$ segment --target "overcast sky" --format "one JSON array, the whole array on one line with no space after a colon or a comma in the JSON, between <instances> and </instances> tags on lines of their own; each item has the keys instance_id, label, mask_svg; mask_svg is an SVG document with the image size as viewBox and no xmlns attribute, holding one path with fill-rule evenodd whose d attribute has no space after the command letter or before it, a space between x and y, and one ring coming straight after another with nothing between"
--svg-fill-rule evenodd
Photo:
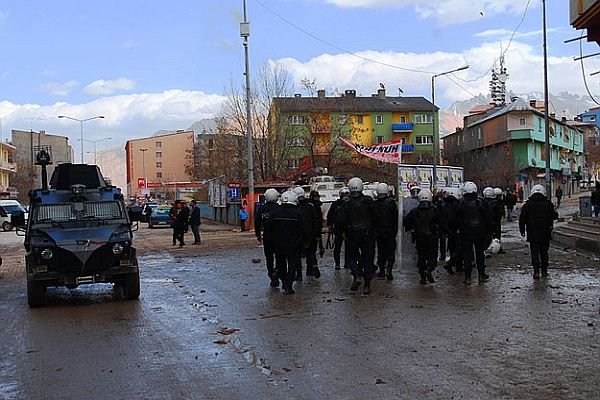
<instances>
[{"instance_id":1,"label":"overcast sky","mask_svg":"<svg viewBox=\"0 0 600 400\"><path fill-rule=\"evenodd\" d=\"M0 0L0 115L5 139L11 129L41 129L70 136L78 154L79 123L56 119L61 114L83 119L101 114L107 118L85 123L86 138L97 139L110 136L114 139L98 147L111 147L123 143L126 139L148 135L160 129L182 129L217 112L226 86L230 80L243 81L244 59L239 30L243 0L182 0L175 2L148 0L77 1L73 0ZM353 88L363 95L374 93L382 81L391 95L397 95L400 87L408 95L430 96L431 74L469 64L471 69L436 81L437 104L441 106L488 91L489 70L504 49L510 77L508 88L518 93L542 92L542 19L541 0L531 0L525 14L526 0L263 0L247 0L252 33L250 41L252 71L267 63L280 63L290 71L297 83L304 78L315 79L317 86L331 93ZM572 60L579 52L578 43L564 44L564 40L581 35L569 25L568 1L548 1L548 15L551 91L585 94L580 65ZM585 61L587 73L600 70L600 58ZM599 78L587 78L592 92L600 98ZM583 43L583 53L598 52L598 45ZM512 41L510 37L523 19Z\"/></svg>"}]
</instances>

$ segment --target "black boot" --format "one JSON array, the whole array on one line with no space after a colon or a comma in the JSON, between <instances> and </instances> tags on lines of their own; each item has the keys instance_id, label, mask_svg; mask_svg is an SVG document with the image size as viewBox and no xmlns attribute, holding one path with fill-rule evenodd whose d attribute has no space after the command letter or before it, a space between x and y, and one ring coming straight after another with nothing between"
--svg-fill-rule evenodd
<instances>
[{"instance_id":1,"label":"black boot","mask_svg":"<svg viewBox=\"0 0 600 400\"><path fill-rule=\"evenodd\" d=\"M427 284L427 274L423 272L421 273L420 274L420 278L421 276L420 283L423 284Z\"/></svg>"},{"instance_id":2,"label":"black boot","mask_svg":"<svg viewBox=\"0 0 600 400\"><path fill-rule=\"evenodd\" d=\"M284 284L284 292L286 295L290 295L295 293L292 287L292 283L291 282L287 282L285 283Z\"/></svg>"},{"instance_id":3,"label":"black boot","mask_svg":"<svg viewBox=\"0 0 600 400\"><path fill-rule=\"evenodd\" d=\"M353 275L353 281L350 290L353 291L357 291L359 286L361 285L361 281L359 277L355 275L354 277Z\"/></svg>"},{"instance_id":4,"label":"black boot","mask_svg":"<svg viewBox=\"0 0 600 400\"><path fill-rule=\"evenodd\" d=\"M545 278L548 276L547 267L548 266L542 266L541 269L541 275L544 279Z\"/></svg>"},{"instance_id":5,"label":"black boot","mask_svg":"<svg viewBox=\"0 0 600 400\"><path fill-rule=\"evenodd\" d=\"M339 264L336 264L335 266L335 270L340 270L341 268Z\"/></svg>"},{"instance_id":6,"label":"black boot","mask_svg":"<svg viewBox=\"0 0 600 400\"><path fill-rule=\"evenodd\" d=\"M427 272L426 276L427 280L431 283L435 283L435 280L433 276L431 271L430 271L428 272Z\"/></svg>"},{"instance_id":7,"label":"black boot","mask_svg":"<svg viewBox=\"0 0 600 400\"><path fill-rule=\"evenodd\" d=\"M302 282L301 281L303 280L302 273L302 269L297 269L296 272L296 281Z\"/></svg>"},{"instance_id":8,"label":"black boot","mask_svg":"<svg viewBox=\"0 0 600 400\"><path fill-rule=\"evenodd\" d=\"M385 272L384 267L379 267L379 272L377 273L377 277L380 278L384 278L385 276Z\"/></svg>"},{"instance_id":9,"label":"black boot","mask_svg":"<svg viewBox=\"0 0 600 400\"><path fill-rule=\"evenodd\" d=\"M471 285L471 272L466 272L465 270L465 275L464 284L467 285Z\"/></svg>"},{"instance_id":10,"label":"black boot","mask_svg":"<svg viewBox=\"0 0 600 400\"><path fill-rule=\"evenodd\" d=\"M370 289L371 279L365 278L365 283L363 289L363 294L365 295L369 295L370 293Z\"/></svg>"},{"instance_id":11,"label":"black boot","mask_svg":"<svg viewBox=\"0 0 600 400\"><path fill-rule=\"evenodd\" d=\"M450 275L454 275L454 272L451 265L450 264L446 264L444 267L444 268Z\"/></svg>"},{"instance_id":12,"label":"black boot","mask_svg":"<svg viewBox=\"0 0 600 400\"><path fill-rule=\"evenodd\" d=\"M278 278L276 273L274 272L273 272L269 274L270 280L270 286L273 287L278 287L279 285L279 278Z\"/></svg>"},{"instance_id":13,"label":"black boot","mask_svg":"<svg viewBox=\"0 0 600 400\"><path fill-rule=\"evenodd\" d=\"M483 283L488 281L490 276L485 273L485 269L478 269L478 279L479 283Z\"/></svg>"},{"instance_id":14,"label":"black boot","mask_svg":"<svg viewBox=\"0 0 600 400\"><path fill-rule=\"evenodd\" d=\"M321 274L319 269L316 265L312 270L313 276L318 279L319 278L321 277Z\"/></svg>"},{"instance_id":15,"label":"black boot","mask_svg":"<svg viewBox=\"0 0 600 400\"><path fill-rule=\"evenodd\" d=\"M534 268L533 279L536 280L540 279L540 273L539 268Z\"/></svg>"},{"instance_id":16,"label":"black boot","mask_svg":"<svg viewBox=\"0 0 600 400\"><path fill-rule=\"evenodd\" d=\"M307 266L306 269L306 273L304 274L308 277L309 276L314 276L314 267L311 267Z\"/></svg>"},{"instance_id":17,"label":"black boot","mask_svg":"<svg viewBox=\"0 0 600 400\"><path fill-rule=\"evenodd\" d=\"M392 281L393 279L392 270L392 266L388 266L386 269L386 274L385 276L388 281Z\"/></svg>"}]
</instances>

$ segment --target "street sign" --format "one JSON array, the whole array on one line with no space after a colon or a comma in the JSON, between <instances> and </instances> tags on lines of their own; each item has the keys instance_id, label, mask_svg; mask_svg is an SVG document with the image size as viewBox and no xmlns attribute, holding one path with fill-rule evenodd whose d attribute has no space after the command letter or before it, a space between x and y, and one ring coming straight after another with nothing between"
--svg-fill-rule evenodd
<instances>
[{"instance_id":1,"label":"street sign","mask_svg":"<svg viewBox=\"0 0 600 400\"><path fill-rule=\"evenodd\" d=\"M137 181L138 189L146 188L146 178L144 177L138 177Z\"/></svg>"},{"instance_id":2,"label":"street sign","mask_svg":"<svg viewBox=\"0 0 600 400\"><path fill-rule=\"evenodd\" d=\"M240 189L235 187L230 187L228 190L228 197L230 201L232 201L239 200L240 196Z\"/></svg>"}]
</instances>

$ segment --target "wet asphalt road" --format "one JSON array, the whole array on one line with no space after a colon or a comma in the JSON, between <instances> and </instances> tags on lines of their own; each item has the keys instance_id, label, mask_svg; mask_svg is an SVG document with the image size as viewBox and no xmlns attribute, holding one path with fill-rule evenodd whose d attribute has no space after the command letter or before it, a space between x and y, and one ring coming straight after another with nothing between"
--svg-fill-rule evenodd
<instances>
[{"instance_id":1,"label":"wet asphalt road","mask_svg":"<svg viewBox=\"0 0 600 400\"><path fill-rule=\"evenodd\" d=\"M506 241L507 254L489 259L491 282L464 288L458 276L450 276L438 268L436 285L420 286L410 252L393 282L375 281L372 296L349 293L350 277L348 271L334 271L328 255L321 262L323 275L320 280L310 278L297 287L295 296L286 296L268 286L263 263L251 263L251 258L264 258L250 235L229 234L237 247L210 250L210 240L196 255L175 250L146 251L141 255L142 293L140 301L123 301L110 285L93 285L74 290L50 289L46 308L29 309L26 304L24 276L5 272L0 282L0 399L421 399L600 399L600 300L598 259L555 248L548 281L532 282L524 244L515 238ZM226 327L240 330L228 336L216 332Z\"/></svg>"}]
</instances>

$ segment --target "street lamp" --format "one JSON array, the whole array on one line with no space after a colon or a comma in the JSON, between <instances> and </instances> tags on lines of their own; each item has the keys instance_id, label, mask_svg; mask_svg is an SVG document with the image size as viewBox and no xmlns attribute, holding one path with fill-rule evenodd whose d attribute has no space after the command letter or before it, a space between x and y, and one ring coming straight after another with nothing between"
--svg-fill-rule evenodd
<instances>
[{"instance_id":1,"label":"street lamp","mask_svg":"<svg viewBox=\"0 0 600 400\"><path fill-rule=\"evenodd\" d=\"M96 140L84 139L83 140L88 142L93 143L94 165L95 164L97 164L96 159L96 153L97 155L96 148L96 143L98 143L104 141L113 139L110 137L105 138ZM78 139L78 141L80 141L83 139Z\"/></svg>"},{"instance_id":2,"label":"street lamp","mask_svg":"<svg viewBox=\"0 0 600 400\"><path fill-rule=\"evenodd\" d=\"M142 152L142 173L144 180L144 188L148 187L147 186L146 176L145 171L145 152L149 150L149 148L142 148L138 149Z\"/></svg>"},{"instance_id":3,"label":"street lamp","mask_svg":"<svg viewBox=\"0 0 600 400\"><path fill-rule=\"evenodd\" d=\"M439 152L439 135L436 135L436 131L435 114L436 110L435 101L435 78L468 69L470 65L467 65L462 67L448 71L432 75L432 122L433 144L433 166L431 188L434 192L437 179L437 168Z\"/></svg>"},{"instance_id":4,"label":"street lamp","mask_svg":"<svg viewBox=\"0 0 600 400\"><path fill-rule=\"evenodd\" d=\"M72 117L63 115L59 115L58 118L61 119L63 118L73 120L79 122L80 122L81 130L81 139L80 137L81 145L81 164L85 163L84 162L84 134L83 123L94 119L103 119L106 117L101 115L100 115L84 119L79 119Z\"/></svg>"}]
</instances>

